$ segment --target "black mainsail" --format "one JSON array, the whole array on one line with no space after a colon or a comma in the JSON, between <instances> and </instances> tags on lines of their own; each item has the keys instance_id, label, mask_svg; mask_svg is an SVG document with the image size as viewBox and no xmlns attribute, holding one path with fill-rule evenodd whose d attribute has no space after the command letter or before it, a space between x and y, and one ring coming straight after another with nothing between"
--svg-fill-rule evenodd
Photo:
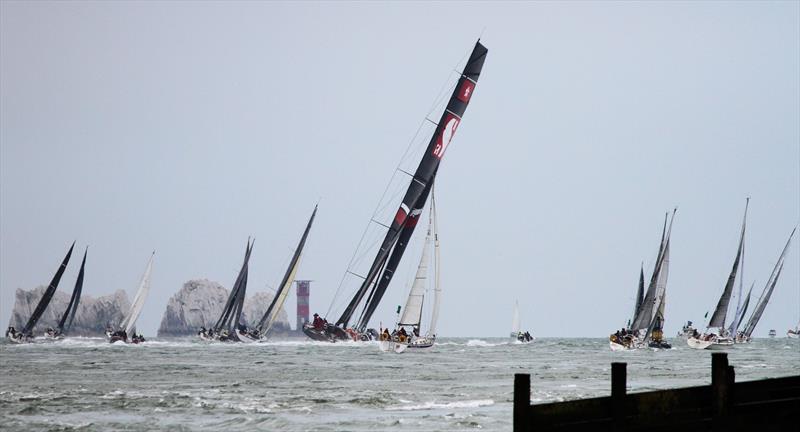
<instances>
[{"instance_id":1,"label":"black mainsail","mask_svg":"<svg viewBox=\"0 0 800 432\"><path fill-rule=\"evenodd\" d=\"M640 271L640 276L635 305L633 317L631 322L629 322L629 327L633 320L638 315L643 301L644 291L644 281L643 266L643 262Z\"/></svg>"},{"instance_id":2,"label":"black mainsail","mask_svg":"<svg viewBox=\"0 0 800 432\"><path fill-rule=\"evenodd\" d=\"M229 295L220 317L213 327L214 333L218 333L222 330L232 330L231 324L234 320L238 323L241 311L240 304L243 304L243 295L239 294L246 290L242 289L243 282L246 287L246 282L248 267L248 263L254 242L251 244L249 237L247 241L246 251L242 266Z\"/></svg>"},{"instance_id":3,"label":"black mainsail","mask_svg":"<svg viewBox=\"0 0 800 432\"><path fill-rule=\"evenodd\" d=\"M631 330L636 331L649 328L653 313L653 309L656 299L656 282L661 265L662 258L664 250L667 225L668 213L666 213L665 218L664 225L662 229L662 235L652 275L647 290L640 306L637 310L637 314L635 315L631 326Z\"/></svg>"},{"instance_id":4,"label":"black mainsail","mask_svg":"<svg viewBox=\"0 0 800 432\"><path fill-rule=\"evenodd\" d=\"M71 256L75 243L73 242L57 271L29 319L25 326L21 332L24 337L32 337L32 331L49 304L57 288L61 278L67 266Z\"/></svg>"},{"instance_id":5,"label":"black mainsail","mask_svg":"<svg viewBox=\"0 0 800 432\"><path fill-rule=\"evenodd\" d=\"M414 230L427 199L441 160L457 129L470 100L480 75L488 51L478 40L467 62L444 111L427 146L426 150L384 239L361 285L335 324L345 329L350 322L357 308L369 291L365 305L356 326L358 330L363 331L381 300L391 280Z\"/></svg>"},{"instance_id":6,"label":"black mainsail","mask_svg":"<svg viewBox=\"0 0 800 432\"><path fill-rule=\"evenodd\" d=\"M88 246L85 251L75 285L68 305L58 324L56 331L56 335L64 335L69 332L69 330L75 317L80 300L84 278L84 274L86 259L88 251Z\"/></svg>"},{"instance_id":7,"label":"black mainsail","mask_svg":"<svg viewBox=\"0 0 800 432\"><path fill-rule=\"evenodd\" d=\"M740 262L743 254L747 209L750 201L748 197L743 220L740 236L740 240L734 262L723 292L719 300L715 310L707 326L709 328L717 328L724 329L727 312L730 300L739 270Z\"/></svg>"},{"instance_id":8,"label":"black mainsail","mask_svg":"<svg viewBox=\"0 0 800 432\"><path fill-rule=\"evenodd\" d=\"M294 281L295 277L306 241L314 220L318 207L316 205L289 264L279 287L273 298L271 303L256 327L257 333L263 337L269 332L277 317L289 292L289 290Z\"/></svg>"}]
</instances>

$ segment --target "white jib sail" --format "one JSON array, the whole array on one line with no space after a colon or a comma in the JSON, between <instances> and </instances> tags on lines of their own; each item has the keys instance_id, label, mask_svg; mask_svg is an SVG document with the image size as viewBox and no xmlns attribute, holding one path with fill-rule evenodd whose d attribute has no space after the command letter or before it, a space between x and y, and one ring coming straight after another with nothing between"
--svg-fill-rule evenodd
<instances>
[{"instance_id":1,"label":"white jib sail","mask_svg":"<svg viewBox=\"0 0 800 432\"><path fill-rule=\"evenodd\" d=\"M520 329L520 319L518 301L515 304L513 312L511 333L515 335L519 333Z\"/></svg>"},{"instance_id":2,"label":"white jib sail","mask_svg":"<svg viewBox=\"0 0 800 432\"><path fill-rule=\"evenodd\" d=\"M137 319L141 312L148 293L150 288L150 279L154 256L154 251L148 263L139 285L138 289L131 307L121 326L123 327L126 333L130 333L134 327Z\"/></svg>"},{"instance_id":3,"label":"white jib sail","mask_svg":"<svg viewBox=\"0 0 800 432\"><path fill-rule=\"evenodd\" d=\"M431 228L430 224L426 235L422 254L415 278L400 320L398 325L408 325L419 326L420 324L425 291L427 282L428 264L429 259L428 255L428 251L431 241Z\"/></svg>"}]
</instances>

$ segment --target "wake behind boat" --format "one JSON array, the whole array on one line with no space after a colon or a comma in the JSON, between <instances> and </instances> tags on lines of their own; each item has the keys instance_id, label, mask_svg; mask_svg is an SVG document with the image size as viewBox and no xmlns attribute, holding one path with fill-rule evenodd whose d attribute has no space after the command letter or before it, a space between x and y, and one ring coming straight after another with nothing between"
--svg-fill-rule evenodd
<instances>
[{"instance_id":1,"label":"wake behind boat","mask_svg":"<svg viewBox=\"0 0 800 432\"><path fill-rule=\"evenodd\" d=\"M140 281L139 286L130 309L121 323L118 328L110 327L106 330L106 335L110 343L121 342L138 344L146 341L142 335L135 333L135 324L142 310L150 289L152 268L155 252L152 252L144 273Z\"/></svg>"}]
</instances>

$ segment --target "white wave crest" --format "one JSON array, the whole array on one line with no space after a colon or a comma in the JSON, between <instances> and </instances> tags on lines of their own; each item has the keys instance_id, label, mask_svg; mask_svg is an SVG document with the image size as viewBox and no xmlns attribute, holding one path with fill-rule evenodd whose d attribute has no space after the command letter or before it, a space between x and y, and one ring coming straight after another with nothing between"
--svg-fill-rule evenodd
<instances>
[{"instance_id":1,"label":"white wave crest","mask_svg":"<svg viewBox=\"0 0 800 432\"><path fill-rule=\"evenodd\" d=\"M421 404L411 405L406 405L387 407L386 410L391 411L408 411L425 410L440 409L463 408L474 408L494 405L494 400L490 399L481 399L479 400L473 400L459 401L444 403L440 403L433 401L426 402Z\"/></svg>"}]
</instances>

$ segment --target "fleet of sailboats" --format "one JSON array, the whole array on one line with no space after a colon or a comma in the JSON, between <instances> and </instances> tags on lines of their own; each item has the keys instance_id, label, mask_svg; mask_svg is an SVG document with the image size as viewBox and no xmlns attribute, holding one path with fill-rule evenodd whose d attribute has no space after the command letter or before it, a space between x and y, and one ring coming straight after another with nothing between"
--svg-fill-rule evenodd
<instances>
[{"instance_id":1,"label":"fleet of sailboats","mask_svg":"<svg viewBox=\"0 0 800 432\"><path fill-rule=\"evenodd\" d=\"M251 241L248 237L244 259L242 265L219 318L211 329L202 328L198 333L199 338L206 341L237 342L241 341L239 337L239 332L243 332L247 329L241 321L243 306L246 292L249 264L250 257L255 240Z\"/></svg>"}]
</instances>

